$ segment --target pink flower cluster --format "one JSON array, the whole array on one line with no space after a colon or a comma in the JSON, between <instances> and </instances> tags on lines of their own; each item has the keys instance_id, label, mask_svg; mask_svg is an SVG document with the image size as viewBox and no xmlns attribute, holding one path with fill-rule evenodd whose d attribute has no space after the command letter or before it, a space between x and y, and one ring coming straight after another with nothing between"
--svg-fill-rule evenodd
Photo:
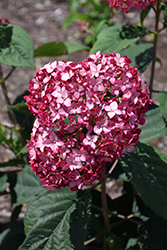
<instances>
[{"instance_id":1,"label":"pink flower cluster","mask_svg":"<svg viewBox=\"0 0 167 250\"><path fill-rule=\"evenodd\" d=\"M157 0L106 0L109 2L110 6L111 7L115 8L117 10L120 8L121 9L123 13L127 13L131 11L131 9L135 8L137 11L144 10L147 6L152 5L152 6L156 4L157 2ZM166 2L166 0L162 0L162 2Z\"/></svg>"},{"instance_id":2,"label":"pink flower cluster","mask_svg":"<svg viewBox=\"0 0 167 250\"><path fill-rule=\"evenodd\" d=\"M0 23L3 23L10 24L10 23L7 18L0 18Z\"/></svg>"},{"instance_id":3,"label":"pink flower cluster","mask_svg":"<svg viewBox=\"0 0 167 250\"><path fill-rule=\"evenodd\" d=\"M30 83L29 91L30 95L25 97L29 108L36 117L28 147L31 167L40 178L40 180L48 190L58 189L61 187L69 186L72 191L80 188L84 185L91 185L98 178L104 176L105 172L105 162L111 162L126 152L132 152L134 149L133 145L139 141L139 135L141 131L138 127L138 124L144 125L145 121L144 115L148 108L148 104L152 103L149 97L148 88L146 83L145 89L142 89L142 78L140 77L136 68L130 65L131 61L126 56L122 57L117 53L105 54L97 53L91 55L83 61L79 63L70 61L57 61L47 64L43 67L37 70L36 75Z\"/></svg>"}]
</instances>

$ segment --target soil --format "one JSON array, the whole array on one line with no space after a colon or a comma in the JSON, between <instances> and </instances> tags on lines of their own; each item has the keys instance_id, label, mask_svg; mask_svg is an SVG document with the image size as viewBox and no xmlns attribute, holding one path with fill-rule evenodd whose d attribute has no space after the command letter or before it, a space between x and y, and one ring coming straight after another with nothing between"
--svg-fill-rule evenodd
<instances>
[{"instance_id":1,"label":"soil","mask_svg":"<svg viewBox=\"0 0 167 250\"><path fill-rule=\"evenodd\" d=\"M68 30L62 31L61 27L69 13L67 1L59 0L0 0L0 17L6 17L10 22L23 28L31 37L35 48L47 42L55 41L58 42L62 41L79 42L74 35L78 30L78 24L72 24ZM29 87L29 79L33 78L35 74L34 69L24 68L16 68L12 75L6 83L9 97L12 103L18 95L24 92ZM167 76L166 72L167 64L167 39L166 30L164 30L159 37L158 46L158 57L161 58L162 64L161 66L157 61L156 65L154 87L157 91L167 91ZM10 196L7 188L7 194L0 197L0 232L9 226L10 218L12 209L10 202ZM87 56L87 52L81 52L54 58L38 58L34 61L38 68L49 61L58 60L82 60ZM1 124L8 126L13 126L9 118L4 97L0 89L0 107L1 105L0 120ZM114 17L114 21L120 21L124 23L135 23L139 22L139 16L134 13L130 13L123 16L120 12ZM153 141L150 144L158 148L167 154L167 136L165 135L164 137ZM0 162L4 162L13 157L13 154L9 151L0 146ZM146 27L152 27L154 23L154 13L150 13L145 23ZM144 74L144 79L147 81L150 77L150 66ZM4 76L9 72L11 68L3 65L3 70ZM20 217L20 221L23 219L26 208L24 205ZM157 94L153 94L153 99L155 103L156 101ZM116 191L120 188L119 184L118 187Z\"/></svg>"}]
</instances>

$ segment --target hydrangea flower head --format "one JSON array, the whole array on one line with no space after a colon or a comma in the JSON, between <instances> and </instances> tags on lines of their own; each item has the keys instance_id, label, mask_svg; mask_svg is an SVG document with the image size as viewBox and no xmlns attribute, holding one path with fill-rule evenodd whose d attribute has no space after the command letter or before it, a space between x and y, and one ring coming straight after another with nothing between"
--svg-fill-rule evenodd
<instances>
[{"instance_id":1,"label":"hydrangea flower head","mask_svg":"<svg viewBox=\"0 0 167 250\"><path fill-rule=\"evenodd\" d=\"M0 18L0 23L3 23L10 24L10 23L7 18Z\"/></svg>"},{"instance_id":2,"label":"hydrangea flower head","mask_svg":"<svg viewBox=\"0 0 167 250\"><path fill-rule=\"evenodd\" d=\"M156 4L157 2L157 0L107 0L109 3L110 7L112 7L117 10L120 9L123 11L121 12L127 13L131 11L131 9L135 8L137 11L144 10L147 6L151 5L152 6ZM166 0L162 0L162 2L166 2Z\"/></svg>"},{"instance_id":3,"label":"hydrangea flower head","mask_svg":"<svg viewBox=\"0 0 167 250\"><path fill-rule=\"evenodd\" d=\"M43 185L49 190L60 189L58 188L68 186L73 190L80 189L84 185L91 185L97 179L105 175L105 162L112 162L114 159L119 158L126 152L132 152L134 148L133 145L139 141L139 135L141 131L138 127L138 124L143 125L145 121L144 116L151 102L146 84L145 89L142 88L142 78L140 77L136 68L130 65L131 61L127 56L121 57L119 53L102 54L98 52L91 55L80 63L69 61L57 61L47 64L43 67L37 70L36 75L30 83L29 92L29 96L25 96L26 101L29 108L36 117L31 136L31 140L28 143L28 149L30 156L30 163L31 167L40 178Z\"/></svg>"}]
</instances>

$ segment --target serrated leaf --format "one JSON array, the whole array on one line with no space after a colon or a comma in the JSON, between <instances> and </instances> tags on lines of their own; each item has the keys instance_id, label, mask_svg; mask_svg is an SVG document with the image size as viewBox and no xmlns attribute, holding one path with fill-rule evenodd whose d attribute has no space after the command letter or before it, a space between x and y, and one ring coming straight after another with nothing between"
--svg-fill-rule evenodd
<instances>
[{"instance_id":1,"label":"serrated leaf","mask_svg":"<svg viewBox=\"0 0 167 250\"><path fill-rule=\"evenodd\" d=\"M139 229L139 240L140 250L167 250L167 221L164 220L160 218L155 218L147 221L145 224L140 226Z\"/></svg>"},{"instance_id":2,"label":"serrated leaf","mask_svg":"<svg viewBox=\"0 0 167 250\"><path fill-rule=\"evenodd\" d=\"M73 192L68 188L63 188L56 191L45 191L38 195L34 201L30 204L26 213L24 222L25 224L25 228L26 238L19 250L37 250L41 249L46 250L62 250L83 249L81 248L75 248L77 238L74 239L75 235L76 237L80 234L80 239L81 243L77 242L77 244L81 244L85 239L85 232L82 236L83 231L83 227L86 230L87 225L89 217L89 209L91 200L90 195L88 192L83 193L79 195L77 191ZM76 216L80 219L74 223L72 220ZM70 229L73 234L71 236ZM76 208L78 210L75 212Z\"/></svg>"},{"instance_id":3,"label":"serrated leaf","mask_svg":"<svg viewBox=\"0 0 167 250\"><path fill-rule=\"evenodd\" d=\"M145 71L152 59L153 49L153 44L149 43L144 43L146 44L133 44L131 45L127 48L121 51L120 53L122 56L127 55L127 57L131 59L132 61L132 63L131 64L136 67L138 67L139 72L142 73Z\"/></svg>"},{"instance_id":4,"label":"serrated leaf","mask_svg":"<svg viewBox=\"0 0 167 250\"><path fill-rule=\"evenodd\" d=\"M164 115L167 120L167 93L165 92L160 92L159 94L158 92L158 96L157 99L160 104L160 108Z\"/></svg>"},{"instance_id":5,"label":"serrated leaf","mask_svg":"<svg viewBox=\"0 0 167 250\"><path fill-rule=\"evenodd\" d=\"M157 107L153 109L148 111L146 114L145 120L146 120L145 124L142 126L140 126L138 127L142 129L142 131L139 137L140 142L144 142L145 143L150 141L156 138L158 138L162 136L167 132L167 128L163 118L163 116L161 112L159 107Z\"/></svg>"},{"instance_id":6,"label":"serrated leaf","mask_svg":"<svg viewBox=\"0 0 167 250\"><path fill-rule=\"evenodd\" d=\"M44 44L38 47L34 50L34 57L43 57L48 56L46 57L57 56L62 55L66 48L63 42L58 42L60 43L54 42L50 42L45 44Z\"/></svg>"},{"instance_id":7,"label":"serrated leaf","mask_svg":"<svg viewBox=\"0 0 167 250\"><path fill-rule=\"evenodd\" d=\"M135 42L139 39L139 37L131 38L132 39L122 38L121 36L121 32L123 28L123 25L119 24L116 24L111 27L109 27L103 30L99 33L97 37L97 41L94 44L91 50L90 49L90 54L96 53L97 51L101 51L102 54L113 51L115 52L119 52L124 48Z\"/></svg>"},{"instance_id":8,"label":"serrated leaf","mask_svg":"<svg viewBox=\"0 0 167 250\"><path fill-rule=\"evenodd\" d=\"M80 44L69 42L64 42L65 46L66 46L67 52L68 54L73 53L77 51L85 50L88 51L90 50L90 47Z\"/></svg>"},{"instance_id":9,"label":"serrated leaf","mask_svg":"<svg viewBox=\"0 0 167 250\"><path fill-rule=\"evenodd\" d=\"M0 192L4 192L6 188L6 184L7 180L8 179L7 174L2 174L4 175L0 176Z\"/></svg>"},{"instance_id":10,"label":"serrated leaf","mask_svg":"<svg viewBox=\"0 0 167 250\"><path fill-rule=\"evenodd\" d=\"M118 52L122 50L125 47L138 40L138 38L126 39L122 39L120 35L120 33L122 29L122 25L117 24L115 25L107 28L103 30L99 33L97 37L97 41L94 44L94 45L90 51L90 55L91 54L95 53L100 50L102 54L107 52L109 51L110 53L113 49L114 52Z\"/></svg>"},{"instance_id":11,"label":"serrated leaf","mask_svg":"<svg viewBox=\"0 0 167 250\"><path fill-rule=\"evenodd\" d=\"M33 44L31 39L29 35L21 27L14 25L1 23L0 26L0 62L4 64L9 65L20 67L26 66L35 69L35 67L33 59Z\"/></svg>"},{"instance_id":12,"label":"serrated leaf","mask_svg":"<svg viewBox=\"0 0 167 250\"><path fill-rule=\"evenodd\" d=\"M152 6L150 5L146 7L145 10L141 10L140 15L140 21L143 26L143 22L146 17L148 14Z\"/></svg>"},{"instance_id":13,"label":"serrated leaf","mask_svg":"<svg viewBox=\"0 0 167 250\"><path fill-rule=\"evenodd\" d=\"M24 230L19 228L14 228L10 229L7 229L0 234L0 249L3 250L17 250L18 248L22 243L25 237L24 232Z\"/></svg>"},{"instance_id":14,"label":"serrated leaf","mask_svg":"<svg viewBox=\"0 0 167 250\"><path fill-rule=\"evenodd\" d=\"M14 189L16 193L17 197L17 200L15 205L25 204L29 204L34 198L37 195L43 191L45 189L40 185L39 181L39 177L35 176L34 172L31 170L30 166L25 166L23 170L18 174L17 182L16 185Z\"/></svg>"},{"instance_id":15,"label":"serrated leaf","mask_svg":"<svg viewBox=\"0 0 167 250\"><path fill-rule=\"evenodd\" d=\"M133 184L137 192L141 197L146 205L154 211L158 215L163 217L167 219L167 208L166 210L167 202L167 187L166 183L167 175L167 156L162 153L158 150L152 147L142 143L138 143L135 147L135 151L131 153L125 153L119 160L122 165L123 169L126 173L128 178Z\"/></svg>"}]
</instances>

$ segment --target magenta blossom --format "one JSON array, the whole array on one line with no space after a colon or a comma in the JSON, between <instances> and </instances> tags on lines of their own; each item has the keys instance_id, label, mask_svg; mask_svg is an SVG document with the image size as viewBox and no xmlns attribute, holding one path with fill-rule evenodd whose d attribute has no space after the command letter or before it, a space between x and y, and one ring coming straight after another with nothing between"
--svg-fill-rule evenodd
<instances>
[{"instance_id":1,"label":"magenta blossom","mask_svg":"<svg viewBox=\"0 0 167 250\"><path fill-rule=\"evenodd\" d=\"M148 87L142 88L142 78L140 77L136 68L130 65L131 61L126 56L122 57L117 53L105 54L97 53L91 55L83 61L79 63L70 61L66 62L62 61L52 62L37 70L36 75L30 83L29 92L29 96L25 96L26 101L29 108L36 117L30 141L28 143L28 149L30 156L30 164L35 173L40 176L40 180L48 190L58 189L61 187L69 186L72 190L80 189L84 185L92 185L96 179L105 175L105 163L121 157L126 152L133 152L135 143L139 142L139 135L141 131L138 127L138 124L143 125L145 121L144 116L148 109L148 105L152 102L149 98Z\"/></svg>"},{"instance_id":2,"label":"magenta blossom","mask_svg":"<svg viewBox=\"0 0 167 250\"><path fill-rule=\"evenodd\" d=\"M10 23L7 18L0 18L0 23L3 23L10 24Z\"/></svg>"},{"instance_id":3,"label":"magenta blossom","mask_svg":"<svg viewBox=\"0 0 167 250\"><path fill-rule=\"evenodd\" d=\"M137 11L144 10L147 6L151 5L152 6L156 4L157 2L157 0L102 0L104 1L108 1L110 6L111 7L112 7L117 10L120 9L121 9L123 13L127 13L131 11L131 9L135 8ZM166 0L162 0L162 2L166 2Z\"/></svg>"}]
</instances>

